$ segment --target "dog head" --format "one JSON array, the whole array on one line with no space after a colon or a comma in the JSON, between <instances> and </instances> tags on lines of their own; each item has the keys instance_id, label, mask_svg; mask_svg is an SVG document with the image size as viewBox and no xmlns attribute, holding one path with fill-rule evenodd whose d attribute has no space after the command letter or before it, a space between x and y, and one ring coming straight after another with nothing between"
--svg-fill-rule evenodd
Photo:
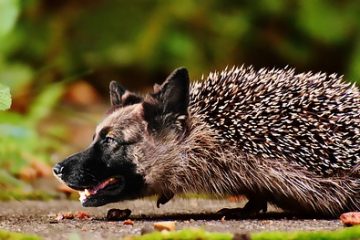
<instances>
[{"instance_id":1,"label":"dog head","mask_svg":"<svg viewBox=\"0 0 360 240\"><path fill-rule=\"evenodd\" d=\"M155 84L153 93L148 94L144 98L126 90L118 82L110 82L110 92L111 108L109 113L106 117L97 127L92 142L88 148L67 158L53 167L54 174L70 187L80 192L80 200L83 206L100 206L112 202L156 194L159 186L159 181L167 181L163 173L171 171L171 163L168 167L160 165L166 164L170 161L169 157L174 153L174 148L170 146L185 136L187 127L189 94L189 78L186 68L178 68L160 85ZM158 180L153 179L158 176Z\"/></svg>"}]
</instances>

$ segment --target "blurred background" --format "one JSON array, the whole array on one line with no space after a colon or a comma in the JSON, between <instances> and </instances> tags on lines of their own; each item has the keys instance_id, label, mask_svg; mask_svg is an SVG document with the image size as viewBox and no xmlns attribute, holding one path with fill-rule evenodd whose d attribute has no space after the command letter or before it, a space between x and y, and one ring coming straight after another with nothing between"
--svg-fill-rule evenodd
<instances>
[{"instance_id":1,"label":"blurred background","mask_svg":"<svg viewBox=\"0 0 360 240\"><path fill-rule=\"evenodd\" d=\"M215 0L201 1L197 0L165 1L134 0L130 1L118 0L109 1L99 0L0 0L0 110L0 162L0 199L46 199L58 196L59 191L70 195L69 190L59 185L52 176L50 166L67 155L79 150L89 144L96 124L104 115L108 102L108 85L111 80L117 80L133 91L143 92L156 82L161 83L173 69L180 66L186 66L194 80L211 71L234 65L250 64L256 67L282 68L287 65L296 68L296 72L307 71L319 71L344 74L346 80L360 83L360 3L355 0L310 0L286 0L229 1ZM9 90L12 98L11 109L5 110L10 103Z\"/></svg>"}]
</instances>

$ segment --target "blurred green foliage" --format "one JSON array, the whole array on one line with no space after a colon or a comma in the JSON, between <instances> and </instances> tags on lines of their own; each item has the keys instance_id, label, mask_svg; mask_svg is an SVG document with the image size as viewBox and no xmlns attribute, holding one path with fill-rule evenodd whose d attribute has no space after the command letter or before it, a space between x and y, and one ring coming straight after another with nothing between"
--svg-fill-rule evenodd
<instances>
[{"instance_id":1,"label":"blurred green foliage","mask_svg":"<svg viewBox=\"0 0 360 240\"><path fill-rule=\"evenodd\" d=\"M20 1L1 0L9 3L3 8L5 13L0 16L16 16L20 12L16 27L9 31L14 22L10 19L1 23L0 32L7 32L2 38L0 50L3 62L0 66L0 81L10 86L15 91L31 79L33 85L37 86L79 75L105 92L109 80L118 79L128 86L138 88L160 80L175 67L184 65L188 67L193 78L197 78L203 73L229 65L252 64L258 67L283 67L287 65L294 66L300 71L311 70L316 71L337 72L354 81L360 81L360 5L358 1L326 0L304 1L300 0L288 1L284 0L232 1L209 0L205 2L197 0L169 1L159 0L135 0L131 2L118 0L110 1L93 0L67 1L48 1L42 0Z\"/></svg>"},{"instance_id":2,"label":"blurred green foliage","mask_svg":"<svg viewBox=\"0 0 360 240\"><path fill-rule=\"evenodd\" d=\"M7 110L11 105L11 96L9 87L5 86L0 84L0 111L3 110Z\"/></svg>"},{"instance_id":3,"label":"blurred green foliage","mask_svg":"<svg viewBox=\"0 0 360 240\"><path fill-rule=\"evenodd\" d=\"M154 239L161 240L178 240L182 239L193 240L203 240L207 239L216 240L244 239L261 240L279 240L283 239L294 240L322 240L359 239L360 233L360 227L356 226L345 228L332 231L305 231L267 232L267 231L256 233L252 233L236 234L235 237L232 233L208 232L202 229L181 229L183 230L161 232L157 231L139 236L130 236L124 239L129 240L150 240Z\"/></svg>"},{"instance_id":4,"label":"blurred green foliage","mask_svg":"<svg viewBox=\"0 0 360 240\"><path fill-rule=\"evenodd\" d=\"M49 150L55 147L57 143L53 138L49 137L45 134L40 136L39 131L39 125L44 118L48 116L51 110L57 102L63 90L62 84L54 84L49 86L38 95L33 101L26 114L22 114L15 112L0 112L0 145L2 146L0 149L0 167L4 168L15 174L17 173L32 160L49 161Z\"/></svg>"},{"instance_id":5,"label":"blurred green foliage","mask_svg":"<svg viewBox=\"0 0 360 240\"><path fill-rule=\"evenodd\" d=\"M0 172L0 181L16 174L33 159L48 162L50 154L60 148L56 136L63 134L62 128L54 125L52 129L44 129L42 123L63 105L62 96L69 88L69 84L79 80L84 80L96 88L101 94L105 95L110 80L119 80L127 87L139 90L155 82L161 82L170 71L179 66L187 66L192 78L197 79L204 73L230 65L252 64L256 67L282 67L289 65L300 71L314 71L337 72L345 75L348 80L360 82L360 4L355 0L314 0L310 1L298 0L289 1L283 0L232 1L210 0L206 1L194 0L171 1L159 0L108 1L96 0L61 1L29 0L0 0L0 84L0 109L6 109L10 103L1 96L10 94L3 85L10 87L13 99L12 110L0 113L0 165L5 171Z\"/></svg>"},{"instance_id":6,"label":"blurred green foliage","mask_svg":"<svg viewBox=\"0 0 360 240\"><path fill-rule=\"evenodd\" d=\"M14 25L16 21L17 17L19 13L19 4L18 0L4 0L0 1L0 23L1 21L0 28L0 37L4 36L5 35L9 32L10 32Z\"/></svg>"},{"instance_id":7,"label":"blurred green foliage","mask_svg":"<svg viewBox=\"0 0 360 240\"><path fill-rule=\"evenodd\" d=\"M0 229L0 239L5 240L39 240L44 239L39 236L32 234L27 234L15 232L11 232L4 230Z\"/></svg>"},{"instance_id":8,"label":"blurred green foliage","mask_svg":"<svg viewBox=\"0 0 360 240\"><path fill-rule=\"evenodd\" d=\"M35 98L26 114L22 114L15 112L0 112L0 175L0 189L12 189L12 191L6 191L2 190L0 196L0 200L11 199L20 199L23 193L27 200L37 196L31 193L34 189L28 184L22 181L16 179L23 170L34 161L50 163L50 154L56 150L60 149L60 142L50 134L45 131L40 135L39 128L43 119L48 116L53 107L57 102L63 90L63 86L59 84L55 84L49 86L44 90ZM40 193L37 195L41 196L45 194Z\"/></svg>"},{"instance_id":9,"label":"blurred green foliage","mask_svg":"<svg viewBox=\"0 0 360 240\"><path fill-rule=\"evenodd\" d=\"M16 180L13 176L18 174L20 170L26 166L32 161L49 161L49 149L53 149L57 144L55 140L45 135L41 136L38 131L40 122L50 114L55 104L57 104L63 90L63 83L57 83L50 85L44 85L39 93L31 99L31 103L27 108L26 114L13 111L0 112L0 168L0 187L8 187L25 190L29 190L29 186L21 181ZM34 80L33 70L30 63L14 61L10 59L6 51L0 51L0 80L11 88L17 95L21 97L22 89L30 86ZM15 23L22 6L15 0L0 0L0 42L5 43L2 47L11 46L11 41L7 38L16 31ZM9 88L0 83L0 110L5 110L9 108L11 103L11 97ZM11 193L17 194L15 191Z\"/></svg>"}]
</instances>

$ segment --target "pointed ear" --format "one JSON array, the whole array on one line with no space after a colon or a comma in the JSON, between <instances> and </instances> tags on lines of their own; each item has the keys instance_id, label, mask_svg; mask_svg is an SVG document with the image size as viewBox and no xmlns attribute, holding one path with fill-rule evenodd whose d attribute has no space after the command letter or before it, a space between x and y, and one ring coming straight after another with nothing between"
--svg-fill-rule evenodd
<instances>
[{"instance_id":1,"label":"pointed ear","mask_svg":"<svg viewBox=\"0 0 360 240\"><path fill-rule=\"evenodd\" d=\"M185 121L188 114L189 94L189 80L188 71L184 68L178 68L170 74L168 78L160 85L156 84L154 86L154 93L148 95L143 104L144 114L144 118L150 125L153 129L157 129L167 124L171 124L175 123L181 126Z\"/></svg>"},{"instance_id":2,"label":"pointed ear","mask_svg":"<svg viewBox=\"0 0 360 240\"><path fill-rule=\"evenodd\" d=\"M109 86L110 94L110 98L111 106L114 106L121 105L121 99L123 94L125 93L126 89L119 83L115 81L111 81Z\"/></svg>"},{"instance_id":3,"label":"pointed ear","mask_svg":"<svg viewBox=\"0 0 360 240\"><path fill-rule=\"evenodd\" d=\"M182 67L175 70L171 73L161 86L157 85L154 86L154 93L152 96L159 101L163 108L164 113L173 113L179 115L187 115L187 111L189 100L189 78L187 69Z\"/></svg>"},{"instance_id":4,"label":"pointed ear","mask_svg":"<svg viewBox=\"0 0 360 240\"><path fill-rule=\"evenodd\" d=\"M111 106L116 107L122 107L134 104L139 103L143 100L142 97L138 96L135 94L127 90L119 83L115 81L111 81L109 86L110 94L110 98Z\"/></svg>"}]
</instances>

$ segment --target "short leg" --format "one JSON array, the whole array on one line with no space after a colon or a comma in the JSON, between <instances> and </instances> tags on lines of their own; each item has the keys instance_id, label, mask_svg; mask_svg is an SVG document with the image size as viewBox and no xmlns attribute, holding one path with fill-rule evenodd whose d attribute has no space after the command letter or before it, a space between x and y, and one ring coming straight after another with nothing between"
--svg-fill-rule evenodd
<instances>
[{"instance_id":1,"label":"short leg","mask_svg":"<svg viewBox=\"0 0 360 240\"><path fill-rule=\"evenodd\" d=\"M257 198L250 198L249 200L243 208L230 208L232 209L226 208L222 209L216 213L218 213L218 214L226 217L233 218L245 217L251 215L256 214L262 211L263 213L267 212L267 201L262 199L261 200Z\"/></svg>"}]
</instances>

